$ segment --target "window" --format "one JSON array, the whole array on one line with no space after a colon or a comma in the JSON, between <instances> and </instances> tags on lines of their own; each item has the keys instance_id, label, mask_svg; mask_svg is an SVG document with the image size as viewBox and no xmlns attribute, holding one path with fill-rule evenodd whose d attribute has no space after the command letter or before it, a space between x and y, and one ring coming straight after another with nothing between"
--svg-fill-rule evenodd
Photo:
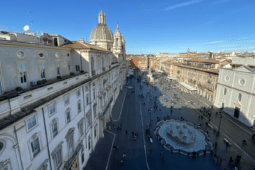
<instances>
[{"instance_id":1,"label":"window","mask_svg":"<svg viewBox=\"0 0 255 170\"><path fill-rule=\"evenodd\" d=\"M89 105L89 95L87 93L86 98L86 105Z\"/></svg>"},{"instance_id":2,"label":"window","mask_svg":"<svg viewBox=\"0 0 255 170\"><path fill-rule=\"evenodd\" d=\"M36 122L35 115L31 116L31 117L27 119L27 123L28 129L30 129L36 125Z\"/></svg>"},{"instance_id":3,"label":"window","mask_svg":"<svg viewBox=\"0 0 255 170\"><path fill-rule=\"evenodd\" d=\"M82 136L84 132L83 131L83 122L81 122L78 127L79 131L80 138Z\"/></svg>"},{"instance_id":4,"label":"window","mask_svg":"<svg viewBox=\"0 0 255 170\"><path fill-rule=\"evenodd\" d=\"M17 55L19 58L24 58L25 54L23 51L19 51L18 50Z\"/></svg>"},{"instance_id":5,"label":"window","mask_svg":"<svg viewBox=\"0 0 255 170\"><path fill-rule=\"evenodd\" d=\"M27 88L27 72L26 63L18 63L19 74L21 86L23 88Z\"/></svg>"},{"instance_id":6,"label":"window","mask_svg":"<svg viewBox=\"0 0 255 170\"><path fill-rule=\"evenodd\" d=\"M72 61L68 60L68 68L70 72L71 70L71 62Z\"/></svg>"},{"instance_id":7,"label":"window","mask_svg":"<svg viewBox=\"0 0 255 170\"><path fill-rule=\"evenodd\" d=\"M96 116L96 112L97 114L96 109L96 105L94 105L93 110L94 119Z\"/></svg>"},{"instance_id":8,"label":"window","mask_svg":"<svg viewBox=\"0 0 255 170\"><path fill-rule=\"evenodd\" d=\"M60 76L60 61L56 61L57 73L58 76Z\"/></svg>"},{"instance_id":9,"label":"window","mask_svg":"<svg viewBox=\"0 0 255 170\"><path fill-rule=\"evenodd\" d=\"M61 150L60 148L54 156L55 165L56 169L58 169L62 162L61 155Z\"/></svg>"},{"instance_id":10,"label":"window","mask_svg":"<svg viewBox=\"0 0 255 170\"><path fill-rule=\"evenodd\" d=\"M53 138L58 134L57 123L58 122L54 122L52 125L52 132Z\"/></svg>"},{"instance_id":11,"label":"window","mask_svg":"<svg viewBox=\"0 0 255 170\"><path fill-rule=\"evenodd\" d=\"M80 71L80 65L76 65L76 71Z\"/></svg>"},{"instance_id":12,"label":"window","mask_svg":"<svg viewBox=\"0 0 255 170\"><path fill-rule=\"evenodd\" d=\"M55 111L55 103L50 105L49 106L50 114L51 114L55 113L56 109Z\"/></svg>"},{"instance_id":13,"label":"window","mask_svg":"<svg viewBox=\"0 0 255 170\"><path fill-rule=\"evenodd\" d=\"M0 156L2 154L5 149L6 145L6 142L5 141L0 139Z\"/></svg>"},{"instance_id":14,"label":"window","mask_svg":"<svg viewBox=\"0 0 255 170\"><path fill-rule=\"evenodd\" d=\"M70 115L70 111L69 109L66 113L66 118L68 124L71 120Z\"/></svg>"},{"instance_id":15,"label":"window","mask_svg":"<svg viewBox=\"0 0 255 170\"><path fill-rule=\"evenodd\" d=\"M93 99L94 101L96 97L95 94L95 90L93 90Z\"/></svg>"},{"instance_id":16,"label":"window","mask_svg":"<svg viewBox=\"0 0 255 170\"><path fill-rule=\"evenodd\" d=\"M91 145L91 138L89 134L88 141L88 148L90 151Z\"/></svg>"},{"instance_id":17,"label":"window","mask_svg":"<svg viewBox=\"0 0 255 170\"><path fill-rule=\"evenodd\" d=\"M58 39L56 38L54 38L54 46L58 46Z\"/></svg>"},{"instance_id":18,"label":"window","mask_svg":"<svg viewBox=\"0 0 255 170\"><path fill-rule=\"evenodd\" d=\"M77 91L77 95L79 98L80 94L80 89L78 89Z\"/></svg>"},{"instance_id":19,"label":"window","mask_svg":"<svg viewBox=\"0 0 255 170\"><path fill-rule=\"evenodd\" d=\"M239 102L241 102L242 96L241 92L240 94L239 92L238 98Z\"/></svg>"},{"instance_id":20,"label":"window","mask_svg":"<svg viewBox=\"0 0 255 170\"><path fill-rule=\"evenodd\" d=\"M64 97L65 104L66 106L69 102L69 95L67 95Z\"/></svg>"},{"instance_id":21,"label":"window","mask_svg":"<svg viewBox=\"0 0 255 170\"><path fill-rule=\"evenodd\" d=\"M226 95L227 91L226 87L224 90L224 95Z\"/></svg>"},{"instance_id":22,"label":"window","mask_svg":"<svg viewBox=\"0 0 255 170\"><path fill-rule=\"evenodd\" d=\"M79 100L78 105L78 113L82 112L81 111L81 102Z\"/></svg>"},{"instance_id":23,"label":"window","mask_svg":"<svg viewBox=\"0 0 255 170\"><path fill-rule=\"evenodd\" d=\"M96 126L94 129L94 136L96 139Z\"/></svg>"},{"instance_id":24,"label":"window","mask_svg":"<svg viewBox=\"0 0 255 170\"><path fill-rule=\"evenodd\" d=\"M73 136L71 135L68 139L68 145L69 157L71 157L73 152Z\"/></svg>"},{"instance_id":25,"label":"window","mask_svg":"<svg viewBox=\"0 0 255 170\"><path fill-rule=\"evenodd\" d=\"M45 55L41 52L38 53L38 54L40 58L43 58L44 56Z\"/></svg>"},{"instance_id":26,"label":"window","mask_svg":"<svg viewBox=\"0 0 255 170\"><path fill-rule=\"evenodd\" d=\"M94 71L94 60L95 59L91 58L91 70Z\"/></svg>"},{"instance_id":27,"label":"window","mask_svg":"<svg viewBox=\"0 0 255 170\"><path fill-rule=\"evenodd\" d=\"M39 139L37 138L31 142L31 146L33 157L34 157L40 152Z\"/></svg>"},{"instance_id":28,"label":"window","mask_svg":"<svg viewBox=\"0 0 255 170\"><path fill-rule=\"evenodd\" d=\"M82 152L81 156L82 164L84 163L84 148L82 146Z\"/></svg>"},{"instance_id":29,"label":"window","mask_svg":"<svg viewBox=\"0 0 255 170\"><path fill-rule=\"evenodd\" d=\"M45 62L40 62L40 67L41 79L45 79L46 78L45 67Z\"/></svg>"}]
</instances>

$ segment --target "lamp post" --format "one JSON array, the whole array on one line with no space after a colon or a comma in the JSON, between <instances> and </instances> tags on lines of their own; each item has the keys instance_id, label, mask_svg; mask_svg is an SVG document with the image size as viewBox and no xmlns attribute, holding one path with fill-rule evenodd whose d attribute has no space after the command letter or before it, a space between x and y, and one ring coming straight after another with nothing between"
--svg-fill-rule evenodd
<instances>
[{"instance_id":1,"label":"lamp post","mask_svg":"<svg viewBox=\"0 0 255 170\"><path fill-rule=\"evenodd\" d=\"M220 135L220 131L221 125L222 114L220 112L220 122L217 134L218 137Z\"/></svg>"}]
</instances>

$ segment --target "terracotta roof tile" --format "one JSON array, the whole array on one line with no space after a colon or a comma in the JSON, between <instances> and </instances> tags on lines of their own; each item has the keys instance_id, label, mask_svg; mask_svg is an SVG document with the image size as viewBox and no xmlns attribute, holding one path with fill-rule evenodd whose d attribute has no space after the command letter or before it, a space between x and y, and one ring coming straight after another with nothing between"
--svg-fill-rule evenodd
<instances>
[{"instance_id":1,"label":"terracotta roof tile","mask_svg":"<svg viewBox=\"0 0 255 170\"><path fill-rule=\"evenodd\" d=\"M192 62L196 62L207 63L212 63L217 64L221 63L217 60L213 59L203 59L196 58L192 59L186 61Z\"/></svg>"},{"instance_id":2,"label":"terracotta roof tile","mask_svg":"<svg viewBox=\"0 0 255 170\"><path fill-rule=\"evenodd\" d=\"M84 44L77 41L70 41L66 43L61 46L61 47L72 48L76 48L87 49L91 49L96 50L103 51L112 52L110 51L109 51L103 48L95 46L96 45L87 44L89 43L84 43Z\"/></svg>"}]
</instances>

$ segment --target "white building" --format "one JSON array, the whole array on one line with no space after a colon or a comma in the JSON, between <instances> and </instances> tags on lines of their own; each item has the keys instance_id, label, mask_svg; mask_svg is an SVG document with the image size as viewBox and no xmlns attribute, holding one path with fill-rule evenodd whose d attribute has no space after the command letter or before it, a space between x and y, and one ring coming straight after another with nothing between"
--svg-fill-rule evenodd
<instances>
[{"instance_id":1,"label":"white building","mask_svg":"<svg viewBox=\"0 0 255 170\"><path fill-rule=\"evenodd\" d=\"M126 64L125 41L119 30L118 25L114 36L105 23L105 14L101 11L99 15L99 25L108 29L108 33L101 30L93 30L89 44L85 43L82 38L78 41L70 41L57 34L43 34L39 36L32 34L22 34L16 33L0 32L0 143L0 170L36 170L81 169L85 166L90 154L94 149L99 139L104 136L103 132L106 128L106 124L111 118L111 111L117 97L125 82L127 70ZM112 34L109 36L104 34Z\"/></svg>"},{"instance_id":2,"label":"white building","mask_svg":"<svg viewBox=\"0 0 255 170\"><path fill-rule=\"evenodd\" d=\"M243 65L233 69L224 68L220 68L217 86L216 98L214 105L219 108L223 108L224 111L249 127L254 126L255 124L254 120L255 120L254 106L255 98L255 70L247 65ZM239 61L243 59L236 60L243 64L247 61ZM235 65L235 61L233 58L234 63ZM255 61L255 58L254 60L251 64Z\"/></svg>"}]
</instances>

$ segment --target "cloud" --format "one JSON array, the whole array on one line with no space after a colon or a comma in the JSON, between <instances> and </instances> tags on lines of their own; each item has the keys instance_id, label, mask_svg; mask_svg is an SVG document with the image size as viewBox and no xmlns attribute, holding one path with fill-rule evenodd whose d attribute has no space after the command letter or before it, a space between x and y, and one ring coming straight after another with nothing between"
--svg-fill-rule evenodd
<instances>
[{"instance_id":1,"label":"cloud","mask_svg":"<svg viewBox=\"0 0 255 170\"><path fill-rule=\"evenodd\" d=\"M204 44L214 44L222 42L225 42L222 40L220 41L214 41L206 43Z\"/></svg>"},{"instance_id":2,"label":"cloud","mask_svg":"<svg viewBox=\"0 0 255 170\"><path fill-rule=\"evenodd\" d=\"M221 0L217 1L211 4L219 4L224 3L229 1L231 0Z\"/></svg>"},{"instance_id":3,"label":"cloud","mask_svg":"<svg viewBox=\"0 0 255 170\"><path fill-rule=\"evenodd\" d=\"M170 10L181 7L190 5L204 1L205 0L198 0L194 1L195 0L187 2L174 5L171 6L166 8L165 10Z\"/></svg>"}]
</instances>

